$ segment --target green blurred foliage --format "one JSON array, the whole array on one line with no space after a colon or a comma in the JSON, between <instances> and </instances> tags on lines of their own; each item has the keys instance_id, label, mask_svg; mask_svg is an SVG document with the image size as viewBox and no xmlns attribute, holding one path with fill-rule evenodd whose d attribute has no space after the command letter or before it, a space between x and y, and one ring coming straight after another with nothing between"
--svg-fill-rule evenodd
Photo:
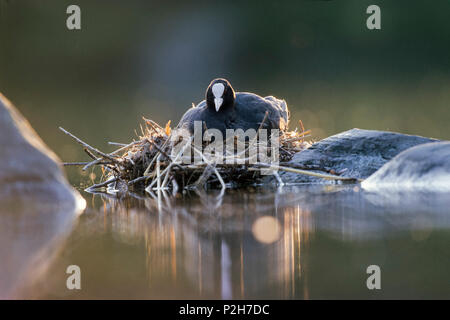
<instances>
[{"instance_id":1,"label":"green blurred foliage","mask_svg":"<svg viewBox=\"0 0 450 320\"><path fill-rule=\"evenodd\" d=\"M135 136L134 130L144 115L164 124L169 120L176 125L184 110L203 99L204 91L210 80L219 76L227 77L238 91L251 91L263 95L273 95L286 99L292 111L291 128L295 127L300 118L317 139L354 127L397 131L445 139L450 138L450 60L448 56L450 45L449 1L376 1L354 0L318 1L200 2L126 1L4 0L0 2L0 89L25 115L47 143L65 160L79 160L84 157L68 138L56 129L62 126L102 149L110 150L105 141L125 142ZM70 32L66 27L66 6L77 3L82 9L82 30ZM382 29L373 31L366 28L366 9L371 3L381 6Z\"/></svg>"}]
</instances>

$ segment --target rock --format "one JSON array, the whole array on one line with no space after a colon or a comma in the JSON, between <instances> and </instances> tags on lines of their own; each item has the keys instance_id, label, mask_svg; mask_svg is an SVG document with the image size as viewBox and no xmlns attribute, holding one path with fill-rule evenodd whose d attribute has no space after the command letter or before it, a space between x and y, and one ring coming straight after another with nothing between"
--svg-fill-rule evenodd
<instances>
[{"instance_id":1,"label":"rock","mask_svg":"<svg viewBox=\"0 0 450 320\"><path fill-rule=\"evenodd\" d=\"M61 162L55 154L46 146L27 121L9 101L0 93L0 199L9 197L9 195L18 193L22 194L35 195L38 191L42 197L46 197L53 202L58 201L76 202L78 195L66 181L64 174L60 165Z\"/></svg>"},{"instance_id":2,"label":"rock","mask_svg":"<svg viewBox=\"0 0 450 320\"><path fill-rule=\"evenodd\" d=\"M327 170L333 170L343 176L357 178L367 178L391 159L401 152L414 146L421 144L433 142L437 142L438 140L423 137L383 131L356 129L356 128L332 136L313 144L310 148L298 153L289 161L289 165L294 165L307 168L321 168ZM280 172L281 179L287 183L305 183L318 182L322 183L327 182L322 179L303 175L286 172Z\"/></svg>"},{"instance_id":3,"label":"rock","mask_svg":"<svg viewBox=\"0 0 450 320\"><path fill-rule=\"evenodd\" d=\"M24 284L30 284L33 280L37 279L51 260L51 256L55 253L70 230L78 214L83 209L85 204L84 200L67 182L58 158L42 141L26 120L4 96L0 94L0 262L0 298L18 297L18 292L24 288Z\"/></svg>"},{"instance_id":4,"label":"rock","mask_svg":"<svg viewBox=\"0 0 450 320\"><path fill-rule=\"evenodd\" d=\"M437 143L428 143L417 146L404 151L395 157L372 175L362 183L362 187L367 190L373 191L390 190L404 190L439 191L450 191L450 142L439 142Z\"/></svg>"}]
</instances>

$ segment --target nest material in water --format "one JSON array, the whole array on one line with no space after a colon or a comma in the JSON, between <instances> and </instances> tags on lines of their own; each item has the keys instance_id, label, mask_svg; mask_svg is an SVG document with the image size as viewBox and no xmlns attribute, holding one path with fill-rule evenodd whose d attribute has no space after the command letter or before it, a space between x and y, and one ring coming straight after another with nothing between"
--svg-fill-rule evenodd
<instances>
[{"instance_id":1,"label":"nest material in water","mask_svg":"<svg viewBox=\"0 0 450 320\"><path fill-rule=\"evenodd\" d=\"M286 163L296 154L307 148L311 145L305 138L309 136L310 131L305 131L301 123L302 131L296 130L288 132L282 132L278 140L278 153L279 163L274 164L261 162L259 158L251 160L250 150L256 147L258 143L255 139L246 141L244 146L240 146L244 152L225 153L221 156L228 161L216 162L216 155L204 149L207 145L204 141L202 150L192 143L193 139L189 134L178 130L171 131L170 122L163 128L153 121L145 118L145 125L141 127L141 133L137 139L128 144L110 143L121 147L112 153L105 153L91 146L64 129L60 128L64 133L69 135L84 147L85 152L92 158L92 162L85 162L65 163L65 165L81 165L84 171L93 166L100 166L103 173L102 182L92 185L86 191L99 191L105 188L110 192L137 191L144 189L149 192L157 190L170 190L175 193L184 189L192 189L208 187L234 187L254 184L259 182L263 176L262 170L271 170L280 183L282 183L277 171L282 170L302 174L307 174L328 179L341 180L351 179L333 175L329 172L324 174L297 168ZM191 147L191 159L187 159L184 152ZM181 149L178 143L180 139L184 141ZM243 142L236 141L233 143L238 144ZM178 137L174 138L175 131ZM176 147L182 150L177 151Z\"/></svg>"}]
</instances>

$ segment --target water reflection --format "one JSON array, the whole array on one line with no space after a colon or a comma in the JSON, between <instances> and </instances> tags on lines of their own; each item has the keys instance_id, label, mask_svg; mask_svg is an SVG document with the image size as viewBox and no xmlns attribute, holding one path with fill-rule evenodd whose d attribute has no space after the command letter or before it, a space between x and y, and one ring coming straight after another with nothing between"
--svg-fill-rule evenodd
<instances>
[{"instance_id":1,"label":"water reflection","mask_svg":"<svg viewBox=\"0 0 450 320\"><path fill-rule=\"evenodd\" d=\"M273 216L273 194L249 194L243 197L237 192L224 197L216 194L191 195L172 201L163 195L162 199L143 199L128 198L124 199L104 198L103 211L111 220L111 232L118 241L134 244L138 243L140 238L144 239L146 266L146 276L150 287L163 278L172 283L188 281L190 285L196 287L196 294L203 297L212 297L228 299L250 297L267 291L271 284L284 284L270 294L277 297L289 297L293 295L295 278L301 276L300 256L301 246L307 244L309 228L309 212L303 212L298 208L283 208ZM145 212L138 209L145 205Z\"/></svg>"},{"instance_id":2,"label":"water reflection","mask_svg":"<svg viewBox=\"0 0 450 320\"><path fill-rule=\"evenodd\" d=\"M39 289L41 297L60 298L260 298L321 298L370 297L375 295L365 287L365 268L371 264L379 264L385 271L385 282L395 279L397 285L378 294L384 297L419 296L424 293L441 297L449 292L445 284L449 262L444 259L448 255L449 217L440 208L450 203L449 196L435 195L438 206L419 207L415 202L401 206L382 200L383 196L360 192L352 186L289 187L280 191L270 189L231 191L222 196L217 193L185 194L172 198L162 195L159 199L145 196L116 198L103 195L92 195L91 208L84 214L69 240L65 250ZM65 290L65 267L70 264L80 265L83 276L83 290L76 292ZM406 267L413 275L412 279L401 271ZM399 283L408 284L410 290L403 290ZM400 247L401 252L390 249Z\"/></svg>"},{"instance_id":3,"label":"water reflection","mask_svg":"<svg viewBox=\"0 0 450 320\"><path fill-rule=\"evenodd\" d=\"M85 207L85 201L79 197L75 205L70 201L58 201L54 198L48 198L48 192L43 195L34 189L35 194L19 193L12 193L5 197L0 197L0 299L19 298L27 294L29 289L47 270L53 259L64 244L64 240L68 237L77 217Z\"/></svg>"}]
</instances>

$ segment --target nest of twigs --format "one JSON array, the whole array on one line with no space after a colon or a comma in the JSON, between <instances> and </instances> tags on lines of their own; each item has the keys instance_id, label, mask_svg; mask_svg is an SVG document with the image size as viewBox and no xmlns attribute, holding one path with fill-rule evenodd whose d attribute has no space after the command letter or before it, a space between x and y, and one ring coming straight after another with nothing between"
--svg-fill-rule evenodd
<instances>
[{"instance_id":1,"label":"nest of twigs","mask_svg":"<svg viewBox=\"0 0 450 320\"><path fill-rule=\"evenodd\" d=\"M262 170L270 170L279 183L283 183L277 171L287 171L295 173L311 175L327 179L340 180L347 179L327 173L319 173L303 168L299 168L288 163L294 154L308 148L311 144L305 139L310 136L310 131L305 131L300 120L301 130L297 130L281 133L278 141L278 163L267 163L259 161L251 161L251 149L255 147L255 139L245 142L241 152L229 153L224 152L223 157L228 161L216 162L216 155L203 150L199 150L192 142L192 137L187 133L180 134L189 142L184 144L181 151L173 153L179 139L173 139L174 132L170 127L170 121L164 128L153 121L144 118L145 123L141 128L141 132L136 139L128 144L121 144L112 142L108 144L117 145L118 149L110 153L105 153L88 144L63 128L59 128L79 143L93 160L86 162L73 162L64 164L82 166L86 170L95 166L100 166L103 173L102 181L89 187L87 191L97 191L120 192L145 190L149 193L160 190L169 190L174 193L187 189L246 186L259 183L264 175ZM196 157L196 161L183 161L185 148L192 148L191 159Z\"/></svg>"}]
</instances>

